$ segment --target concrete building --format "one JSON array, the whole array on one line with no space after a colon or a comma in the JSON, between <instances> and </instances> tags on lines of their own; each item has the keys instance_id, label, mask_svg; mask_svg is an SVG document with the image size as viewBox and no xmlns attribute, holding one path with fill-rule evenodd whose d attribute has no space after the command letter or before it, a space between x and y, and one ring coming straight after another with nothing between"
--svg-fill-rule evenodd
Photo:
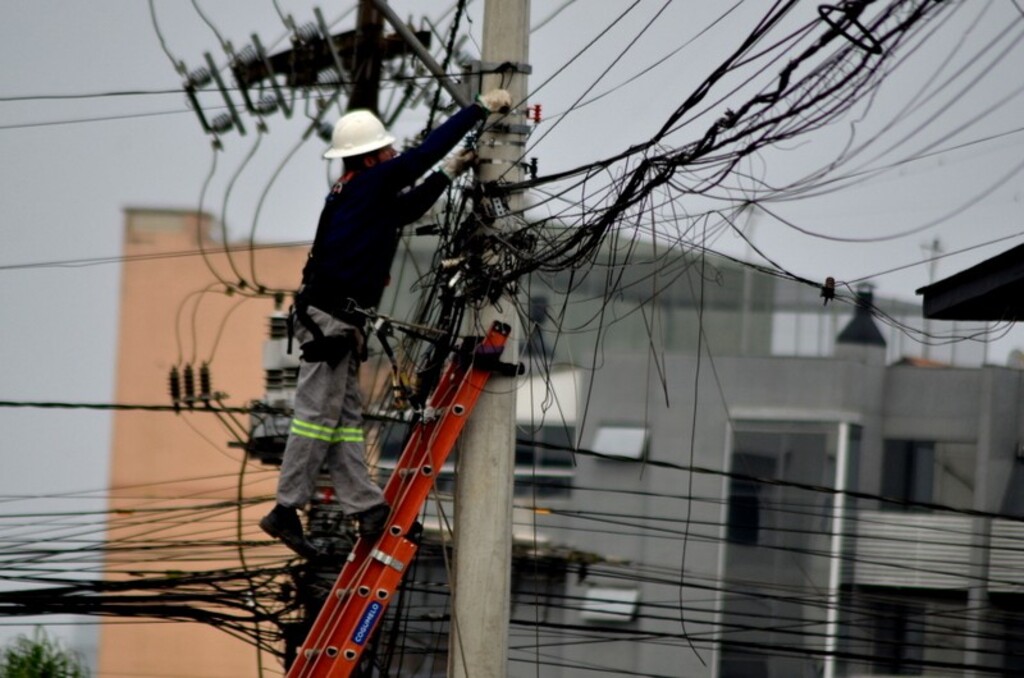
<instances>
[{"instance_id":1,"label":"concrete building","mask_svg":"<svg viewBox=\"0 0 1024 678\"><path fill-rule=\"evenodd\" d=\"M1021 371L984 364L984 345L963 343L927 351L911 339L923 325L916 304L874 299L892 321L880 323L850 299L823 305L819 291L752 271L738 263L632 242L629 259L608 251L606 264L583 278L533 276L523 284L524 360L531 369L519 384L514 602L509 675L567 677L602 675L749 677L1013 675L1022 669L1024 560L1015 546L1024 532L1024 495L1020 494ZM187 295L212 279L201 257L125 265L118 400L166 400L166 374L180 352L172 338ZM239 454L226 458L175 418L116 415L113 486L117 488L208 474L220 480L145 492L144 501L175 502L186 496L233 496L223 477L239 472ZM103 627L100 675L256 675L255 651L218 631L191 624ZM234 403L266 397L260 354L272 302L223 299L208 307L196 346L209 346L221 333L213 372ZM443 549L428 544L421 556L406 610L402 676L444 676L448 618ZM129 253L194 249L195 222L188 214L129 211ZM411 307L410 281L429 264L430 241L417 237L402 252L384 308L401 319ZM294 285L305 251L258 250L258 274L284 289ZM443 471L424 522L440 536L455 464ZM403 435L399 425L376 428L381 476L387 474ZM270 496L277 475L272 468L252 469L246 496ZM226 439L222 424L204 420L203 436L218 444ZM243 513L248 532L264 505ZM213 256L222 276L232 269L219 253ZM282 557L268 546L264 558Z\"/></svg>"},{"instance_id":2,"label":"concrete building","mask_svg":"<svg viewBox=\"0 0 1024 678\"><path fill-rule=\"evenodd\" d=\"M579 431L581 446L641 460L640 464L591 459L579 464L571 483L607 492L572 492L573 510L627 516L641 531L601 537L602 554L635 562L644 571L674 571L673 584L645 582L627 587L638 604L630 626L640 637L658 633L677 641L652 647L630 642L592 646L577 658L645 675L673 675L669 667L683 665L682 675L790 677L794 676L967 675L964 666L981 666L979 675L1019 670L1021 563L1014 543L1020 532L1020 371L1004 368L922 367L910 360L886 365L884 345L853 332L859 343L838 343L834 356L824 358L707 356L666 356L661 368L675 383L668 399L657 380L638 380L635 375L652 373L651 355L611 355L586 384L592 418ZM545 527L571 543L581 538L586 520L545 521ZM590 586L621 590L620 568L606 581L592 576ZM700 473L658 470L664 464L703 469ZM656 608L677 610L652 619L647 600ZM625 447L624 429L645 443ZM666 535L656 528L673 518ZM575 594L585 600L590 589L582 587Z\"/></svg>"},{"instance_id":3,"label":"concrete building","mask_svg":"<svg viewBox=\"0 0 1024 678\"><path fill-rule=\"evenodd\" d=\"M283 560L278 549L247 549L245 564L233 542L261 540L256 522L268 506L246 503L272 494L277 474L252 462L244 467L245 453L229 447L230 428L196 401L194 410L183 404L181 413L124 411L113 414L108 540L113 546L106 555L106 577L116 581L129 581L144 576L234 568ZM213 389L224 393L225 402L239 406L262 397L265 389L260 365L264 329L274 306L272 300L221 294L225 287L216 277L236 282L232 267L241 267L249 281L254 278L247 252L228 258L208 216L180 210L128 209L125 213L124 262L122 266L115 401L121 403L170 403L169 376L171 368L192 365L197 395L201 365L209 364ZM261 659L251 646L201 622L155 623L144 618L134 623L113 618L100 625L98 676L187 676L198 678L257 675L257 665L275 666L277 659L267 653ZM269 287L293 287L306 252L299 248L267 248L254 251L255 278ZM243 499L241 513L215 507Z\"/></svg>"}]
</instances>

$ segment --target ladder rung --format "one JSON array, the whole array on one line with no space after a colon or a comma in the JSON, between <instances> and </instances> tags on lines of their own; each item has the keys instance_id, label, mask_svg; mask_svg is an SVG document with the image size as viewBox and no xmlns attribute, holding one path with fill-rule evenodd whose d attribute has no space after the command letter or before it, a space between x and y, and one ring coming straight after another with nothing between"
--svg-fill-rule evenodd
<instances>
[{"instance_id":1,"label":"ladder rung","mask_svg":"<svg viewBox=\"0 0 1024 678\"><path fill-rule=\"evenodd\" d=\"M410 535L418 533L416 518L433 486L435 470L444 464L490 375L486 369L474 366L472 361L452 359L412 431L409 441L384 491L387 500L393 508L388 531L376 546L361 540L357 542L288 673L288 678L347 678L356 667L359 656L376 629L418 548L418 540ZM508 325L495 323L483 342L475 347L475 353L498 354L503 348L510 332ZM403 526L410 526L409 536L405 534Z\"/></svg>"}]
</instances>

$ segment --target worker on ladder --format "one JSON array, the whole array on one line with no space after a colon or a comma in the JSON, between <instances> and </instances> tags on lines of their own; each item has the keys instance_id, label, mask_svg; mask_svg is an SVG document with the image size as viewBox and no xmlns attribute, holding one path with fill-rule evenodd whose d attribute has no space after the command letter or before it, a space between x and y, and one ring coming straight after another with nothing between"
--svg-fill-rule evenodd
<instances>
[{"instance_id":1,"label":"worker on ladder","mask_svg":"<svg viewBox=\"0 0 1024 678\"><path fill-rule=\"evenodd\" d=\"M303 557L315 557L318 551L305 535L297 512L311 501L317 476L325 465L345 514L357 521L361 538L375 541L380 535L391 511L379 486L371 479L366 465L358 375L360 361L365 360L365 314L360 311L377 307L386 285L402 227L424 215L450 183L475 161L475 154L467 148L445 157L473 127L491 113L509 109L511 101L508 91L497 89L477 97L477 102L460 110L425 138L419 146L398 154L392 145L395 140L376 116L367 110L354 110L341 117L334 127L331 146L323 157L344 159L343 172L328 194L294 305L294 335L302 350L292 421L281 467L275 508L260 520L260 527ZM444 158L441 169L417 181Z\"/></svg>"}]
</instances>

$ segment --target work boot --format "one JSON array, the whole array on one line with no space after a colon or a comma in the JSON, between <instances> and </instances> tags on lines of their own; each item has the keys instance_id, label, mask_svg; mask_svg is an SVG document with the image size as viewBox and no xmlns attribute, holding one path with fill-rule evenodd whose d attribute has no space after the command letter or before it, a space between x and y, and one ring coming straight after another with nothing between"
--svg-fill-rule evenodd
<instances>
[{"instance_id":1,"label":"work boot","mask_svg":"<svg viewBox=\"0 0 1024 678\"><path fill-rule=\"evenodd\" d=\"M318 549L305 537L296 509L292 507L287 507L277 504L272 511L261 519L259 525L263 531L272 537L279 540L300 556L307 559L316 558L319 554Z\"/></svg>"},{"instance_id":2,"label":"work boot","mask_svg":"<svg viewBox=\"0 0 1024 678\"><path fill-rule=\"evenodd\" d=\"M364 511L354 514L353 517L357 520L359 527L359 533L360 537L372 543L377 541L383 533L385 526L390 515L390 505L383 503L372 507Z\"/></svg>"}]
</instances>

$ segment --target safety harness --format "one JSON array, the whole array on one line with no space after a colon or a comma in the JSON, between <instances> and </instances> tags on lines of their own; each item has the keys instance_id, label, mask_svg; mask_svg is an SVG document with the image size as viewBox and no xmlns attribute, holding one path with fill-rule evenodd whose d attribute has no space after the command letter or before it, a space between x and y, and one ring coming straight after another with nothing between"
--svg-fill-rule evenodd
<instances>
[{"instance_id":1,"label":"safety harness","mask_svg":"<svg viewBox=\"0 0 1024 678\"><path fill-rule=\"evenodd\" d=\"M339 335L327 336L307 312L310 305L307 290L304 286L295 296L295 301L288 318L288 352L291 353L294 330L294 320L298 320L313 335L314 339L300 345L300 359L307 362L326 362L333 370L351 350L356 349L360 360L366 361L366 322L373 314L369 312L356 312L354 300L348 299L342 315L331 313L336 317L353 325L354 331ZM408 402L411 394L400 373L397 357L389 341L392 331L390 320L378 316L373 319L372 330L377 337L391 365L392 389L396 402Z\"/></svg>"},{"instance_id":2,"label":"safety harness","mask_svg":"<svg viewBox=\"0 0 1024 678\"><path fill-rule=\"evenodd\" d=\"M292 340L294 336L294 319L302 324L314 338L300 345L300 359L307 362L325 362L333 369L337 367L347 354L355 348L362 347L359 358L365 360L365 332L364 328L367 316L357 311L353 300L347 299L344 305L332 309L330 304L314 303L310 300L311 293L309 288L304 285L295 296L295 300L288 319L288 353L292 351ZM327 336L308 313L311 304L336 318L353 326L354 331L336 335Z\"/></svg>"},{"instance_id":3,"label":"safety harness","mask_svg":"<svg viewBox=\"0 0 1024 678\"><path fill-rule=\"evenodd\" d=\"M288 319L288 352L291 353L294 333L294 320L298 320L311 334L313 339L300 345L300 359L309 362L326 362L332 369L336 368L348 353L354 348L361 347L361 354L365 353L365 326L368 315L364 312L360 312L354 300L349 298L340 301L323 295L313 281L313 261L320 247L320 242L323 235L322 229L318 228L310 253L303 271L303 284L294 297L294 304ZM308 313L311 305L354 327L354 332L348 332L338 335L327 336ZM348 171L336 181L331 190L331 194L340 194L345 184L354 176L354 172ZM365 355L359 355L360 359L365 359Z\"/></svg>"}]
</instances>

